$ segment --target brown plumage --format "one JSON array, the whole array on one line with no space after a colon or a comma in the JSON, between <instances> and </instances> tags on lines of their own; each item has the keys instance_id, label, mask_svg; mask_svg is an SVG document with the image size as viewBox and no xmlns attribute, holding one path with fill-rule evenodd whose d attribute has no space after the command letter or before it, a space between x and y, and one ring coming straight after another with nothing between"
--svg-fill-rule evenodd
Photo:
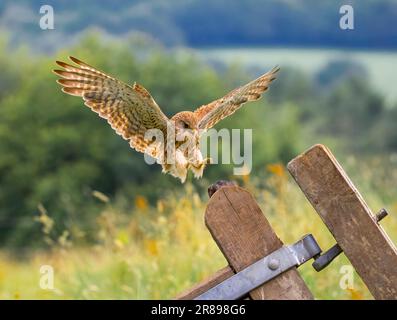
<instances>
[{"instance_id":1,"label":"brown plumage","mask_svg":"<svg viewBox=\"0 0 397 320\"><path fill-rule=\"evenodd\" d=\"M188 169L191 169L196 177L202 176L205 165L209 163L209 159L203 159L199 147L199 139L203 131L212 127L221 120L232 114L246 102L257 100L275 78L278 67L245 85L230 92L223 97L199 108L195 112L185 111L181 112L168 119L147 90L142 86L136 83L131 86L124 83L73 57L69 59L77 65L73 65L59 61L55 61L64 70L52 70L62 78L56 81L62 85L62 91L68 94L82 97L86 106L105 119L116 132L129 142L131 147L137 151L147 153L156 158L163 168L163 172L167 172L185 181ZM175 127L176 136L180 135L184 136L183 141L188 141L189 148L194 148L192 152L178 149L182 142L176 143L177 148L174 157L174 163L167 163L166 156L165 140L162 145L153 140L145 140L145 133L150 129L157 129L167 138L167 128Z\"/></svg>"}]
</instances>

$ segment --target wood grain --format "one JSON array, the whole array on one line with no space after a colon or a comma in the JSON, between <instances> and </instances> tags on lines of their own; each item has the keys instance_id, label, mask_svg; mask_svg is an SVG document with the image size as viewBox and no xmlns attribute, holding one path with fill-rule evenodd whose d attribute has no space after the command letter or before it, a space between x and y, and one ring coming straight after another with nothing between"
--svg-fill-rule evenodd
<instances>
[{"instance_id":1,"label":"wood grain","mask_svg":"<svg viewBox=\"0 0 397 320\"><path fill-rule=\"evenodd\" d=\"M376 221L375 217L364 200L343 169L329 150L324 145L315 145L305 153L292 160L288 165L288 169L310 202L321 217L352 264L372 294L377 299L397 299L397 250L382 228Z\"/></svg>"},{"instance_id":2,"label":"wood grain","mask_svg":"<svg viewBox=\"0 0 397 320\"><path fill-rule=\"evenodd\" d=\"M230 266L226 266L215 273L208 278L190 288L177 296L175 299L182 300L191 300L195 298L228 278L235 274L233 270Z\"/></svg>"},{"instance_id":3,"label":"wood grain","mask_svg":"<svg viewBox=\"0 0 397 320\"><path fill-rule=\"evenodd\" d=\"M284 243L278 238L256 202L249 192L237 186L225 186L216 192L211 198L206 209L205 218L206 225L215 241L234 271L238 272L253 263L281 247ZM313 299L313 296L300 276L296 268L293 268L277 277L269 282L250 292L250 298L255 299Z\"/></svg>"}]
</instances>

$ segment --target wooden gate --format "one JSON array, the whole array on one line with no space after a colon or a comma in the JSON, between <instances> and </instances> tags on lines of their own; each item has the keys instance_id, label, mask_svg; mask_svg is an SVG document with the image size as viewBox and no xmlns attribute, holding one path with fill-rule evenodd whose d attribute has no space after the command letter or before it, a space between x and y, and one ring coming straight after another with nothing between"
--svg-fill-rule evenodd
<instances>
[{"instance_id":1,"label":"wooden gate","mask_svg":"<svg viewBox=\"0 0 397 320\"><path fill-rule=\"evenodd\" d=\"M381 217L373 214L356 188L328 148L322 145L316 145L294 159L288 165L288 170L336 240L336 246L322 257L330 261L342 250L364 282L375 299L397 299L397 250L378 222L385 214L384 210ZM205 214L205 223L213 238L228 262L228 266L220 270L208 279L178 296L177 299L193 299L283 246L253 197L249 192L231 183L217 183L209 189L210 198ZM254 300L273 299L313 299L313 296L296 268L292 268L269 281L250 291L246 297Z\"/></svg>"}]
</instances>

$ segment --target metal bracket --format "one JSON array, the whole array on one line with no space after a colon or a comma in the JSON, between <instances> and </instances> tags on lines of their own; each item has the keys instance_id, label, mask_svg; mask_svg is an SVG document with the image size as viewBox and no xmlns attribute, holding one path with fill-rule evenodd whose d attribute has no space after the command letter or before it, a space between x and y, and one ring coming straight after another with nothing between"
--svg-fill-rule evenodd
<instances>
[{"instance_id":1,"label":"metal bracket","mask_svg":"<svg viewBox=\"0 0 397 320\"><path fill-rule=\"evenodd\" d=\"M294 267L297 267L309 260L320 255L321 249L313 236L310 234L305 236L297 242L291 245L284 246L256 262L239 272L212 288L206 292L195 298L195 300L234 300L242 297L254 289L276 277L282 273Z\"/></svg>"},{"instance_id":2,"label":"metal bracket","mask_svg":"<svg viewBox=\"0 0 397 320\"><path fill-rule=\"evenodd\" d=\"M313 236L310 234L305 236L297 242L291 245L284 246L261 259L195 298L195 300L233 300L238 299L246 295L247 293L269 281L286 271L294 267L297 267L311 259L314 258L313 267L316 271L321 271L333 261L343 250L337 243L323 254L321 249ZM383 209L376 214L375 219L378 222L388 215L387 210Z\"/></svg>"},{"instance_id":3,"label":"metal bracket","mask_svg":"<svg viewBox=\"0 0 397 320\"><path fill-rule=\"evenodd\" d=\"M337 244L335 244L323 254L315 258L315 260L312 264L313 268L318 272L322 270L326 267L338 256L343 252L343 249ZM388 212L383 208L375 215L376 222L380 222L382 219L388 215Z\"/></svg>"}]
</instances>

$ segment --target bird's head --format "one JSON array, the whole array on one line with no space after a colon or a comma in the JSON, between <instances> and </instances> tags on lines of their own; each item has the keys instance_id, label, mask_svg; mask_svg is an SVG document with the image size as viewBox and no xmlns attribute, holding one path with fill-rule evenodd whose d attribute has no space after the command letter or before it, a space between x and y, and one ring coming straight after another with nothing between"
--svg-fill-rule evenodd
<instances>
[{"instance_id":1,"label":"bird's head","mask_svg":"<svg viewBox=\"0 0 397 320\"><path fill-rule=\"evenodd\" d=\"M197 130L198 123L197 118L193 112L188 111L184 111L178 113L171 118L174 122L177 131L193 130Z\"/></svg>"},{"instance_id":2,"label":"bird's head","mask_svg":"<svg viewBox=\"0 0 397 320\"><path fill-rule=\"evenodd\" d=\"M192 142L196 140L195 137L198 137L198 122L197 118L193 112L188 111L184 111L176 114L170 119L174 122L175 128L175 132L177 141L190 141Z\"/></svg>"}]
</instances>

